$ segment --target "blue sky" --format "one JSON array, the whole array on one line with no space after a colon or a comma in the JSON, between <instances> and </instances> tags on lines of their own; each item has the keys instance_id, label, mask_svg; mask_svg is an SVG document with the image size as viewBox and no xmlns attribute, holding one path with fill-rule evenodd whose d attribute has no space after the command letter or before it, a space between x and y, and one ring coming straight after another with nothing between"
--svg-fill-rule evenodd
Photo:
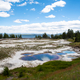
<instances>
[{"instance_id":1,"label":"blue sky","mask_svg":"<svg viewBox=\"0 0 80 80\"><path fill-rule=\"evenodd\" d=\"M80 30L80 8L79 10L80 6L80 0L0 0L0 33L24 33L33 34L31 33L37 34L41 33L41 34L45 32L49 34L61 33L68 30L69 29L73 29L74 31L79 30Z\"/></svg>"}]
</instances>

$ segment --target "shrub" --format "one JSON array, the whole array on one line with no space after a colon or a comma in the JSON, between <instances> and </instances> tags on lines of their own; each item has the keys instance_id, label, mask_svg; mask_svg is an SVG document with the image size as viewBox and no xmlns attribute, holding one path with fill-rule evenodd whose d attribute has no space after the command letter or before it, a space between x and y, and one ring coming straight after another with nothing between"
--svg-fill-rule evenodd
<instances>
[{"instance_id":1,"label":"shrub","mask_svg":"<svg viewBox=\"0 0 80 80\"><path fill-rule=\"evenodd\" d=\"M23 77L23 72L22 69L19 73L19 77L18 75L19 78Z\"/></svg>"},{"instance_id":2,"label":"shrub","mask_svg":"<svg viewBox=\"0 0 80 80\"><path fill-rule=\"evenodd\" d=\"M39 65L38 64L37 71L43 71L42 67L43 66Z\"/></svg>"},{"instance_id":3,"label":"shrub","mask_svg":"<svg viewBox=\"0 0 80 80\"><path fill-rule=\"evenodd\" d=\"M10 74L8 67L5 67L3 73L4 76L9 76Z\"/></svg>"}]
</instances>

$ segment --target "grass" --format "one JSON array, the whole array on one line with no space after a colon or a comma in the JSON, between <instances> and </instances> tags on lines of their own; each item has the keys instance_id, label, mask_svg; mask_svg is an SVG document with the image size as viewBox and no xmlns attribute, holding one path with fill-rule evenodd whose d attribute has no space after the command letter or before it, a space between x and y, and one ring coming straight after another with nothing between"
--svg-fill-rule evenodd
<instances>
[{"instance_id":1,"label":"grass","mask_svg":"<svg viewBox=\"0 0 80 80\"><path fill-rule=\"evenodd\" d=\"M3 59L7 57L10 57L10 50L11 52L10 48L0 48L0 59Z\"/></svg>"},{"instance_id":2,"label":"grass","mask_svg":"<svg viewBox=\"0 0 80 80\"><path fill-rule=\"evenodd\" d=\"M80 42L74 42L74 40L72 39L68 39L68 41L73 42L69 44L69 46L73 47L76 48L74 47L80 48Z\"/></svg>"},{"instance_id":3,"label":"grass","mask_svg":"<svg viewBox=\"0 0 80 80\"><path fill-rule=\"evenodd\" d=\"M70 46L75 47L76 47L80 48L80 42L73 42L75 43L70 43Z\"/></svg>"},{"instance_id":4,"label":"grass","mask_svg":"<svg viewBox=\"0 0 80 80\"><path fill-rule=\"evenodd\" d=\"M72 39L67 39L67 41L74 42L74 40Z\"/></svg>"},{"instance_id":5,"label":"grass","mask_svg":"<svg viewBox=\"0 0 80 80\"><path fill-rule=\"evenodd\" d=\"M47 62L42 65L38 65L37 67L31 68L22 67L14 69L15 70L10 70L10 74L12 74L9 76L14 78L11 80L80 80L80 58L76 59L71 62L61 61L51 61ZM10 77L3 76L1 73L0 78L0 80L5 80L5 79Z\"/></svg>"}]
</instances>

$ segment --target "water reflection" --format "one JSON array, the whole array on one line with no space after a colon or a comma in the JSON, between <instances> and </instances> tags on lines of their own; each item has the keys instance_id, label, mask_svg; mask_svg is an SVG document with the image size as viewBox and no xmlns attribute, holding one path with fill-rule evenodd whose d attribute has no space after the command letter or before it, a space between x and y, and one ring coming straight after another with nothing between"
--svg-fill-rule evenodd
<instances>
[{"instance_id":1,"label":"water reflection","mask_svg":"<svg viewBox=\"0 0 80 80\"><path fill-rule=\"evenodd\" d=\"M25 56L20 59L30 61L37 60L46 61L55 60L59 59L59 56L58 55L54 55L49 53L46 53L42 54L33 55L29 54L22 54Z\"/></svg>"}]
</instances>

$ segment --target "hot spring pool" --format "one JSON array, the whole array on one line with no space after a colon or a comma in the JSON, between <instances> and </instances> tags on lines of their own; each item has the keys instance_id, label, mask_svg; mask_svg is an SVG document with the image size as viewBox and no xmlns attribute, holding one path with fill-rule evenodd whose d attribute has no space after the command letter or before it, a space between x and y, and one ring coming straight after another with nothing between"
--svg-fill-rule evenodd
<instances>
[{"instance_id":1,"label":"hot spring pool","mask_svg":"<svg viewBox=\"0 0 80 80\"><path fill-rule=\"evenodd\" d=\"M67 57L73 59L79 58L77 57Z\"/></svg>"},{"instance_id":2,"label":"hot spring pool","mask_svg":"<svg viewBox=\"0 0 80 80\"><path fill-rule=\"evenodd\" d=\"M36 54L33 55L29 53L30 54L22 54L24 55L21 59L25 61L32 61L37 60L44 61L57 60L61 57L60 56L68 54L73 54L77 52L71 51L64 51L61 53L57 53L57 55L56 55L49 53L38 54L34 55ZM68 55L68 58L75 59L77 57L69 57Z\"/></svg>"},{"instance_id":3,"label":"hot spring pool","mask_svg":"<svg viewBox=\"0 0 80 80\"><path fill-rule=\"evenodd\" d=\"M66 53L57 53L57 55L66 55Z\"/></svg>"},{"instance_id":4,"label":"hot spring pool","mask_svg":"<svg viewBox=\"0 0 80 80\"><path fill-rule=\"evenodd\" d=\"M77 53L74 51L64 51L61 53L57 53L57 55L61 55L72 54Z\"/></svg>"},{"instance_id":5,"label":"hot spring pool","mask_svg":"<svg viewBox=\"0 0 80 80\"><path fill-rule=\"evenodd\" d=\"M59 59L59 56L58 55L54 55L49 53L46 53L42 54L38 54L34 55L28 54L22 54L25 56L21 58L22 60L29 61L37 60L46 61L55 60Z\"/></svg>"},{"instance_id":6,"label":"hot spring pool","mask_svg":"<svg viewBox=\"0 0 80 80\"><path fill-rule=\"evenodd\" d=\"M74 51L64 51L61 53L73 54L77 52Z\"/></svg>"}]
</instances>

